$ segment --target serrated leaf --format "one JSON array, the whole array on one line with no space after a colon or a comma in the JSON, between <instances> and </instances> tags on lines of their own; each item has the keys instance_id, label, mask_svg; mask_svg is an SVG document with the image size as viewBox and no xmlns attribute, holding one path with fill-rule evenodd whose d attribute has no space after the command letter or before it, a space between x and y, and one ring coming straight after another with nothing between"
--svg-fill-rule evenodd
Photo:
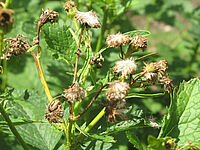
<instances>
[{"instance_id":1,"label":"serrated leaf","mask_svg":"<svg viewBox=\"0 0 200 150\"><path fill-rule=\"evenodd\" d=\"M126 135L129 140L129 142L133 144L135 148L137 148L139 150L143 150L143 148L141 144L141 142L137 136L136 135L136 134L130 131L128 131L127 130Z\"/></svg>"},{"instance_id":2,"label":"serrated leaf","mask_svg":"<svg viewBox=\"0 0 200 150\"><path fill-rule=\"evenodd\" d=\"M51 126L44 118L44 114L46 107L47 102L48 104L46 97L41 97L36 93L33 91L15 90L11 93L10 97L12 97L13 101L10 101L9 105L14 108L9 111L11 118L18 118L22 117L23 118L34 119L34 120L46 122L44 125L44 123L30 124L25 124L16 126L17 130L23 138L25 142L31 145L40 149L45 150L53 149L60 139L62 135L62 132L58 130L54 130L49 128Z\"/></svg>"},{"instance_id":3,"label":"serrated leaf","mask_svg":"<svg viewBox=\"0 0 200 150\"><path fill-rule=\"evenodd\" d=\"M63 60L68 62L72 65L75 60L76 56L75 53L77 50L77 46L76 42L73 37L69 29L69 27L63 24L53 23L55 24L48 24L44 26L42 30L43 30L45 36L45 40L48 46L48 49L49 51L54 57L55 58L59 60Z\"/></svg>"},{"instance_id":4,"label":"serrated leaf","mask_svg":"<svg viewBox=\"0 0 200 150\"><path fill-rule=\"evenodd\" d=\"M178 143L179 147L185 144L189 141L198 145L200 145L200 140L199 142L200 136L200 91L200 80L196 78L196 79L189 80L191 81L181 83L178 92L174 91L174 94L172 98L171 96L171 103L168 114L165 116L164 121L159 137L171 136L179 139Z\"/></svg>"}]
</instances>

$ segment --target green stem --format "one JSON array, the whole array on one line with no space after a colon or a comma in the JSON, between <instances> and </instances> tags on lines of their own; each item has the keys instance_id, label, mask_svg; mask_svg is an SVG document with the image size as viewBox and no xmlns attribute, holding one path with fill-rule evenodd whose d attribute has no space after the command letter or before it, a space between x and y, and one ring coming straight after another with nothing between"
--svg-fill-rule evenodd
<instances>
[{"instance_id":1,"label":"green stem","mask_svg":"<svg viewBox=\"0 0 200 150\"><path fill-rule=\"evenodd\" d=\"M9 4L10 4L10 0L6 0L4 7L4 8L8 8Z\"/></svg>"},{"instance_id":2,"label":"green stem","mask_svg":"<svg viewBox=\"0 0 200 150\"><path fill-rule=\"evenodd\" d=\"M11 131L15 136L18 141L22 146L25 150L31 150L29 148L20 135L11 121L8 115L5 111L3 107L2 102L0 104L0 111L3 117L8 124L9 127Z\"/></svg>"},{"instance_id":3,"label":"green stem","mask_svg":"<svg viewBox=\"0 0 200 150\"><path fill-rule=\"evenodd\" d=\"M65 150L71 150L72 148L71 144L72 146L72 129L73 123L69 118L67 125L67 129L65 131Z\"/></svg>"},{"instance_id":4,"label":"green stem","mask_svg":"<svg viewBox=\"0 0 200 150\"><path fill-rule=\"evenodd\" d=\"M106 108L105 106L101 111L91 122L85 129L85 132L89 132L100 119L105 115L106 111L105 112Z\"/></svg>"},{"instance_id":5,"label":"green stem","mask_svg":"<svg viewBox=\"0 0 200 150\"><path fill-rule=\"evenodd\" d=\"M101 32L99 36L96 48L96 52L97 52L101 49L102 45L103 37L104 39L104 34L106 29L107 21L108 14L108 10L109 9L105 8L103 19L103 23L101 28Z\"/></svg>"},{"instance_id":6,"label":"green stem","mask_svg":"<svg viewBox=\"0 0 200 150\"><path fill-rule=\"evenodd\" d=\"M31 53L35 61L38 72L40 77L41 81L42 84L44 89L49 101L52 101L54 99L52 97L46 81L44 75L40 62L40 56L38 56L36 57L34 52L32 50Z\"/></svg>"},{"instance_id":7,"label":"green stem","mask_svg":"<svg viewBox=\"0 0 200 150\"><path fill-rule=\"evenodd\" d=\"M4 91L6 87L7 77L7 61L5 60L3 60L3 70L2 79L1 90Z\"/></svg>"}]
</instances>

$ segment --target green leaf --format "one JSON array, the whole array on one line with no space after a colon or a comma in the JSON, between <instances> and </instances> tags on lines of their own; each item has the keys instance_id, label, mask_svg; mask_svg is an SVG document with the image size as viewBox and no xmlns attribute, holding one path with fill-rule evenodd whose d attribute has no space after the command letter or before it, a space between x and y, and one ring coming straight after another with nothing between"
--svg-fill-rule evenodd
<instances>
[{"instance_id":1,"label":"green leaf","mask_svg":"<svg viewBox=\"0 0 200 150\"><path fill-rule=\"evenodd\" d=\"M69 27L63 24L53 23L55 24L46 24L42 30L43 30L45 37L46 42L48 46L48 49L54 58L59 60L63 60L71 64L74 62L76 57L75 53L77 50L77 46L76 42L73 37L69 29Z\"/></svg>"},{"instance_id":2,"label":"green leaf","mask_svg":"<svg viewBox=\"0 0 200 150\"><path fill-rule=\"evenodd\" d=\"M149 36L151 33L149 31L145 30L134 30L136 31L132 31L124 33L126 35L130 35L128 36L132 37L136 35L141 35L143 37Z\"/></svg>"},{"instance_id":3,"label":"green leaf","mask_svg":"<svg viewBox=\"0 0 200 150\"><path fill-rule=\"evenodd\" d=\"M143 150L143 148L141 142L137 136L136 135L136 134L130 131L128 131L127 130L126 135L129 140L129 142L133 144L135 148L137 148L139 150Z\"/></svg>"},{"instance_id":4,"label":"green leaf","mask_svg":"<svg viewBox=\"0 0 200 150\"><path fill-rule=\"evenodd\" d=\"M125 97L127 98L138 97L142 98L147 97L154 97L161 96L165 95L165 93L161 93L149 94L135 93L129 93L131 94L127 94L129 95Z\"/></svg>"},{"instance_id":5,"label":"green leaf","mask_svg":"<svg viewBox=\"0 0 200 150\"><path fill-rule=\"evenodd\" d=\"M88 142L82 146L80 147L84 150L91 150L89 149L98 150L108 150L112 147L112 143L105 143L101 141L90 141Z\"/></svg>"},{"instance_id":6,"label":"green leaf","mask_svg":"<svg viewBox=\"0 0 200 150\"><path fill-rule=\"evenodd\" d=\"M168 114L165 116L164 121L159 137L171 136L179 139L178 143L179 147L185 144L189 141L197 145L200 145L200 140L199 142L200 136L200 108L200 80L196 78L196 79L189 80L191 81L181 83L178 92L174 91L174 94L172 98L171 96L171 103Z\"/></svg>"},{"instance_id":7,"label":"green leaf","mask_svg":"<svg viewBox=\"0 0 200 150\"><path fill-rule=\"evenodd\" d=\"M33 91L19 90L15 90L11 93L10 97L11 97L13 101L9 101L9 106L14 108L9 111L10 116L11 114L11 119L14 118L26 118L38 121L38 122L42 121L47 123L24 124L22 125L18 124L16 127L18 131L23 138L25 142L31 145L40 149L45 150L53 149L60 139L63 133L58 130L55 130L48 128L52 126L44 118L44 114L46 109L46 105L48 102L46 98L38 96L38 94Z\"/></svg>"},{"instance_id":8,"label":"green leaf","mask_svg":"<svg viewBox=\"0 0 200 150\"><path fill-rule=\"evenodd\" d=\"M166 139L158 139L152 136L148 136L149 149L152 150L166 150L165 146L165 142L167 142L168 138Z\"/></svg>"},{"instance_id":9,"label":"green leaf","mask_svg":"<svg viewBox=\"0 0 200 150\"><path fill-rule=\"evenodd\" d=\"M92 135L88 133L83 130L81 130L81 129L76 123L75 127L76 125L76 128L86 136L87 136L93 139L102 141L108 143L115 143L116 141L112 139L114 138L110 136L106 136L94 134Z\"/></svg>"}]
</instances>

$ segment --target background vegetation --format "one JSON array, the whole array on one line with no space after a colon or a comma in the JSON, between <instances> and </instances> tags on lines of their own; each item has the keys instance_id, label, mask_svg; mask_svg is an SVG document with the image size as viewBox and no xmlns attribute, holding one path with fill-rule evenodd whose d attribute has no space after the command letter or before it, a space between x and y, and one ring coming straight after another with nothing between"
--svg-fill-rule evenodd
<instances>
[{"instance_id":1,"label":"background vegetation","mask_svg":"<svg viewBox=\"0 0 200 150\"><path fill-rule=\"evenodd\" d=\"M102 29L92 30L91 33L93 35L92 42L93 50L98 50L105 47L105 40L108 34L119 32L123 33L137 29L142 30L149 30L151 34L148 38L148 50L144 53L155 52L158 54L144 60L156 61L162 59L166 59L168 63L170 77L173 81L174 85L178 88L183 79L187 81L193 78L199 76L200 60L199 50L200 42L200 0L194 0L120 0L75 0L80 11L88 11L92 9L99 15L103 26ZM6 86L20 90L24 90L25 94L16 91L11 95L18 100L21 96L26 99L26 92L29 93L29 98L39 98L34 103L40 103L40 107L35 109L33 104L33 111L38 109L45 110L45 105L47 101L34 61L30 53L16 57L12 57L8 62L6 72L6 77L1 75L1 81L6 78ZM60 0L12 0L9 8L15 10L14 19L15 22L12 30L4 37L15 37L18 33L23 34L28 37L30 42L37 34L37 22L41 13L42 8L46 9L49 8L60 13L59 23L64 23L71 26L69 18L63 8L65 1ZM53 37L54 33L51 35L48 34L48 25L44 27L41 37L40 45L42 49L42 54L41 61L44 71L45 76L51 92L55 97L71 84L73 77L68 73L73 71L71 65L64 62L62 57L55 51L49 52L48 42L45 37ZM166 94L158 97L145 97L139 96L128 100L129 105L133 105L143 109L147 121L152 121L160 124L163 116L166 113L170 103L170 94ZM150 135L157 137L159 133L159 129L155 128L145 128L141 129L132 129L127 132L120 132L113 135L117 143L113 144L111 149L121 150L136 149L131 143L131 140L123 137L140 135L141 146L148 145L147 138ZM1 149L10 150L22 149L11 132L2 126L0 129L0 145ZM118 58L118 54L115 49L111 48L104 52L103 56L105 60L102 67L97 76L99 78L114 65L114 63ZM162 88L155 86L145 89L135 89L134 92L147 93L152 93L163 92ZM26 112L18 112L20 109L10 107L12 115L21 115ZM47 141L41 141L35 138L35 145L41 143L40 149L46 149L45 145ZM90 112L85 115L85 120L90 121ZM63 141L62 140L54 147L57 149L61 146ZM31 91L37 91L39 95L31 95ZM95 108L89 111L93 112L101 109ZM48 133L44 133L40 136L48 136ZM67 38L65 42L60 45L67 45ZM50 146L56 144L56 140L55 143L48 143ZM135 55L142 56L142 52ZM52 136L61 136L58 133ZM130 135L133 131L135 135ZM95 149L101 149L99 146ZM34 116L36 120L38 116ZM103 145L108 147L111 145ZM56 50L56 47L51 48ZM7 89L8 91L13 89ZM40 134L39 132L34 134ZM38 149L33 147L33 149Z\"/></svg>"}]
</instances>

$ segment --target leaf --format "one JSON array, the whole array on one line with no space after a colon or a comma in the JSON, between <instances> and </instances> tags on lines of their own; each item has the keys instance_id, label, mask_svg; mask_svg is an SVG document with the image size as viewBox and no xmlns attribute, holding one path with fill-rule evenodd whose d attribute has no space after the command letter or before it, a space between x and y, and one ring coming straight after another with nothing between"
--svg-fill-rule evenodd
<instances>
[{"instance_id":1,"label":"leaf","mask_svg":"<svg viewBox=\"0 0 200 150\"><path fill-rule=\"evenodd\" d=\"M200 140L199 142L200 136L200 108L200 80L196 78L191 80L190 81L181 83L178 92L174 91L174 94L172 98L171 96L171 104L167 115L165 116L164 121L159 137L171 136L179 139L178 144L180 147L189 141L197 145L200 145Z\"/></svg>"},{"instance_id":2,"label":"leaf","mask_svg":"<svg viewBox=\"0 0 200 150\"><path fill-rule=\"evenodd\" d=\"M59 60L63 60L70 63L71 65L75 61L76 55L74 54L77 49L77 45L69 29L69 27L63 24L53 23L55 24L48 24L44 26L43 31L45 36L45 40L48 46L47 48L54 58Z\"/></svg>"},{"instance_id":3,"label":"leaf","mask_svg":"<svg viewBox=\"0 0 200 150\"><path fill-rule=\"evenodd\" d=\"M145 30L136 30L134 31L130 31L123 34L125 35L129 35L131 38L136 35L141 35L143 37L149 36L151 33L149 31Z\"/></svg>"},{"instance_id":4,"label":"leaf","mask_svg":"<svg viewBox=\"0 0 200 150\"><path fill-rule=\"evenodd\" d=\"M97 150L108 150L112 147L112 143L105 143L101 141L90 141L88 142L82 146L80 147L84 150L92 150L90 149Z\"/></svg>"},{"instance_id":5,"label":"leaf","mask_svg":"<svg viewBox=\"0 0 200 150\"><path fill-rule=\"evenodd\" d=\"M125 97L127 98L138 97L142 98L147 97L154 97L161 96L165 95L165 93L161 93L149 94L135 93L129 93L131 94L127 94L129 95Z\"/></svg>"},{"instance_id":6,"label":"leaf","mask_svg":"<svg viewBox=\"0 0 200 150\"><path fill-rule=\"evenodd\" d=\"M25 124L16 126L17 130L23 138L25 142L31 145L40 149L45 150L53 149L60 139L62 135L62 134L59 130L55 130L48 128L52 126L44 119L44 114L46 107L47 102L48 104L47 98L38 96L38 94L33 91L19 90L15 90L11 93L10 98L11 96L13 101L9 101L10 103L9 105L14 108L9 111L11 118L18 118L22 117L39 121L47 122L44 124L45 123L29 124Z\"/></svg>"},{"instance_id":7,"label":"leaf","mask_svg":"<svg viewBox=\"0 0 200 150\"><path fill-rule=\"evenodd\" d=\"M76 128L86 136L87 136L93 139L102 141L108 143L115 143L116 141L112 139L114 138L110 136L106 136L94 134L92 135L88 133L83 130L80 129L82 128L78 128L80 127L76 124L75 123Z\"/></svg>"},{"instance_id":8,"label":"leaf","mask_svg":"<svg viewBox=\"0 0 200 150\"><path fill-rule=\"evenodd\" d=\"M126 135L129 140L129 142L133 144L135 148L137 148L139 150L143 150L143 148L141 144L141 142L137 136L136 135L136 134L130 131L128 131L127 130Z\"/></svg>"},{"instance_id":9,"label":"leaf","mask_svg":"<svg viewBox=\"0 0 200 150\"><path fill-rule=\"evenodd\" d=\"M158 139L152 136L148 136L149 149L152 150L166 150L165 145L165 144L169 138L168 137L163 139Z\"/></svg>"}]
</instances>

